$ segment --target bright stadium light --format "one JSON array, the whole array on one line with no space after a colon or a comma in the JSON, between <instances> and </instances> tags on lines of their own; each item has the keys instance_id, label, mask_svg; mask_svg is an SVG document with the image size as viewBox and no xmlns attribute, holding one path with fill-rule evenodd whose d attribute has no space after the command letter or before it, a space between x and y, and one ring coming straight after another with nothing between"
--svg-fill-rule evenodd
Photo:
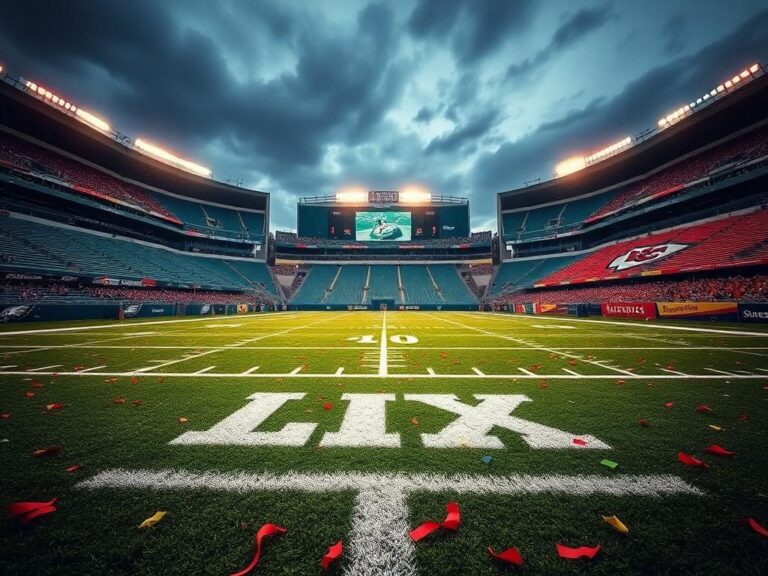
<instances>
[{"instance_id":1,"label":"bright stadium light","mask_svg":"<svg viewBox=\"0 0 768 576\"><path fill-rule=\"evenodd\" d=\"M89 125L102 131L110 131L110 126L107 122L91 113L80 108L81 109L77 109L76 114L79 118Z\"/></svg>"},{"instance_id":2,"label":"bright stadium light","mask_svg":"<svg viewBox=\"0 0 768 576\"><path fill-rule=\"evenodd\" d=\"M211 178L212 171L208 168L193 162L180 158L173 154L153 144L141 139L136 139L133 146L146 154L175 165L189 172L202 176Z\"/></svg>"},{"instance_id":3,"label":"bright stadium light","mask_svg":"<svg viewBox=\"0 0 768 576\"><path fill-rule=\"evenodd\" d=\"M561 177L573 173L585 168L586 162L584 157L573 157L565 160L556 165L555 170L556 176Z\"/></svg>"},{"instance_id":4,"label":"bright stadium light","mask_svg":"<svg viewBox=\"0 0 768 576\"><path fill-rule=\"evenodd\" d=\"M431 202L431 193L418 187L409 186L402 189L399 193L399 200L401 203L412 204L427 204Z\"/></svg>"},{"instance_id":5,"label":"bright stadium light","mask_svg":"<svg viewBox=\"0 0 768 576\"><path fill-rule=\"evenodd\" d=\"M368 201L368 193L365 189L357 187L350 187L339 190L336 194L336 201L340 203L356 203L363 204Z\"/></svg>"},{"instance_id":6,"label":"bright stadium light","mask_svg":"<svg viewBox=\"0 0 768 576\"><path fill-rule=\"evenodd\" d=\"M759 68L760 68L758 64L753 64L749 69L749 71L753 74L757 72L758 72Z\"/></svg>"},{"instance_id":7,"label":"bright stadium light","mask_svg":"<svg viewBox=\"0 0 768 576\"><path fill-rule=\"evenodd\" d=\"M630 146L632 141L631 137L627 137L613 144L588 156L584 160L586 165L588 165L613 155Z\"/></svg>"}]
</instances>

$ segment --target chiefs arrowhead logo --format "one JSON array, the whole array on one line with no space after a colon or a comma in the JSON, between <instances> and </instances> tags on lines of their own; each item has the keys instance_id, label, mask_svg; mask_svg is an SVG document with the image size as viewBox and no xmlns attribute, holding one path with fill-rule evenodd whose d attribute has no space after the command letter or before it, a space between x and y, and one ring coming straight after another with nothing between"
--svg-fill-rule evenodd
<instances>
[{"instance_id":1,"label":"chiefs arrowhead logo","mask_svg":"<svg viewBox=\"0 0 768 576\"><path fill-rule=\"evenodd\" d=\"M641 265L656 261L687 248L690 244L668 243L663 244L633 248L627 253L616 258L606 267L617 272Z\"/></svg>"}]
</instances>

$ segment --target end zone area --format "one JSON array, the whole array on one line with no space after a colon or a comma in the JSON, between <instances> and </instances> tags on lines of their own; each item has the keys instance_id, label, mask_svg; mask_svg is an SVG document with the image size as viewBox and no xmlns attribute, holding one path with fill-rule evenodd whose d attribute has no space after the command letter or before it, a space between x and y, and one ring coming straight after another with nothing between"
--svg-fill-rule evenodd
<instances>
[{"instance_id":1,"label":"end zone area","mask_svg":"<svg viewBox=\"0 0 768 576\"><path fill-rule=\"evenodd\" d=\"M573 574L586 568L557 558L554 544L603 546L588 568L595 574L643 573L760 574L768 568L766 541L740 522L747 517L768 521L765 448L768 438L768 331L750 327L597 321L457 312L306 312L148 322L4 325L0 332L0 432L3 466L2 503L59 498L56 512L40 519L33 530L6 521L0 530L8 574L47 574L63 561L81 574L219 574L237 571L251 556L254 530L268 521L288 528L288 533L267 543L257 574L319 574L319 560L331 544L343 539L346 549L334 571L349 574L497 574L506 570L491 560L485 549L519 548L528 574ZM428 519L441 519L448 500L461 504L462 528L413 544L407 531ZM612 532L600 517L616 514L631 530L627 536ZM705 460L709 470L686 467L677 460L681 451ZM149 531L136 526L159 509L169 514ZM736 453L728 458L707 455L704 450L714 443ZM58 446L57 456L32 456L36 449Z\"/></svg>"}]
</instances>

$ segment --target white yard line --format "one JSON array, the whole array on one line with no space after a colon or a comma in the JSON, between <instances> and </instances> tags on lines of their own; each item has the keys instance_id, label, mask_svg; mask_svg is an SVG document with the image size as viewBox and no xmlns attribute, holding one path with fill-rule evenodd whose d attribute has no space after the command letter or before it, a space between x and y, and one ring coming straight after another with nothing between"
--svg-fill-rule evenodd
<instances>
[{"instance_id":1,"label":"white yard line","mask_svg":"<svg viewBox=\"0 0 768 576\"><path fill-rule=\"evenodd\" d=\"M660 370L667 373L679 375L684 376L688 376L688 374L673 370L668 369L660 368Z\"/></svg>"},{"instance_id":2,"label":"white yard line","mask_svg":"<svg viewBox=\"0 0 768 576\"><path fill-rule=\"evenodd\" d=\"M93 325L44 329L39 329L12 331L0 331L0 337L16 335L67 332L91 330L103 329L119 327L126 329L134 326L157 325L162 325L166 324L211 321L213 317L204 317L200 318L139 322ZM289 314L286 312L275 312L271 313L258 313L225 317L215 317L217 321L223 321L262 318L267 318Z\"/></svg>"},{"instance_id":3,"label":"white yard line","mask_svg":"<svg viewBox=\"0 0 768 576\"><path fill-rule=\"evenodd\" d=\"M588 496L596 495L636 497L640 496L655 497L681 495L700 496L702 491L674 475L570 475L515 475L505 476L464 474L452 476L432 474L363 473L357 472L322 473L288 472L282 474L235 472L228 473L210 472L197 473L178 470L130 470L114 469L102 472L75 485L79 489L178 490L208 490L241 494L262 491L323 493L345 491L356 492L355 502L349 539L345 544L346 565L344 571L347 576L411 576L417 573L415 546L408 536L409 524L408 496L418 492L487 495L553 494Z\"/></svg>"},{"instance_id":4,"label":"white yard line","mask_svg":"<svg viewBox=\"0 0 768 576\"><path fill-rule=\"evenodd\" d=\"M725 371L709 368L704 368L704 370L711 372L728 376L735 376L735 374Z\"/></svg>"},{"instance_id":5,"label":"white yard line","mask_svg":"<svg viewBox=\"0 0 768 576\"><path fill-rule=\"evenodd\" d=\"M213 365L202 369L195 372L192 374L203 374L208 372L212 370L217 366Z\"/></svg>"},{"instance_id":6,"label":"white yard line","mask_svg":"<svg viewBox=\"0 0 768 576\"><path fill-rule=\"evenodd\" d=\"M565 321L578 322L588 324L603 324L634 328L657 329L685 331L746 336L768 337L768 332L753 332L706 328L675 326L658 323L655 322L642 324L634 322L620 322L604 320L595 320L579 318L572 318L564 316L552 317L548 317L543 315L533 316L527 316L519 314L514 315L488 312L483 313L476 313L475 317L482 318L482 315L490 315L509 319L520 320L534 320Z\"/></svg>"},{"instance_id":7,"label":"white yard line","mask_svg":"<svg viewBox=\"0 0 768 576\"><path fill-rule=\"evenodd\" d=\"M95 371L106 367L106 365L101 365L99 366L92 367L85 369L79 371L79 372L84 373Z\"/></svg>"},{"instance_id":8,"label":"white yard line","mask_svg":"<svg viewBox=\"0 0 768 576\"><path fill-rule=\"evenodd\" d=\"M576 372L569 369L563 368L562 369L563 371L567 373L577 377L581 377L582 375Z\"/></svg>"},{"instance_id":9,"label":"white yard line","mask_svg":"<svg viewBox=\"0 0 768 576\"><path fill-rule=\"evenodd\" d=\"M141 373L175 364L196 358L223 351L242 347L239 344L234 346L226 346L209 350L198 354L188 355L179 359L170 361L154 366L145 367L134 371L136 373ZM250 343L267 338L278 336L297 330L323 322L329 321L339 317L341 314L327 318L323 318L315 322L309 324L305 324L270 334L265 334L245 341L244 343Z\"/></svg>"},{"instance_id":10,"label":"white yard line","mask_svg":"<svg viewBox=\"0 0 768 576\"><path fill-rule=\"evenodd\" d=\"M578 361L595 365L607 370L611 370L632 377L639 377L635 374L622 369L604 365L597 361L588 360L561 350L557 351L553 349L535 344L531 344L520 339L467 325L444 318L437 318L443 321L454 324L461 327L479 332L491 336L504 339L518 343L529 344L531 349L552 353L578 360ZM460 315L467 316L465 313Z\"/></svg>"},{"instance_id":11,"label":"white yard line","mask_svg":"<svg viewBox=\"0 0 768 576\"><path fill-rule=\"evenodd\" d=\"M28 372L39 372L53 368L61 367L63 365L49 365L51 366L47 366L35 368L31 368L26 371Z\"/></svg>"},{"instance_id":12,"label":"white yard line","mask_svg":"<svg viewBox=\"0 0 768 576\"><path fill-rule=\"evenodd\" d=\"M387 312L385 309L383 313L380 341L380 351L378 371L378 375L385 378L388 374L388 360L387 356L388 352L387 347L387 332L386 328Z\"/></svg>"}]
</instances>

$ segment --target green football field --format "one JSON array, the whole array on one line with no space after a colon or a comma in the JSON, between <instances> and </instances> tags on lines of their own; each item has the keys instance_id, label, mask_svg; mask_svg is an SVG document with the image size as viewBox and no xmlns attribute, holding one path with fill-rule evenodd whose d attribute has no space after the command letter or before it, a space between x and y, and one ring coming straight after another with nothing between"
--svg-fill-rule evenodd
<instances>
[{"instance_id":1,"label":"green football field","mask_svg":"<svg viewBox=\"0 0 768 576\"><path fill-rule=\"evenodd\" d=\"M320 560L330 545L343 540L344 552L329 572L354 575L631 574L758 575L768 573L768 540L744 521L749 517L768 527L768 330L759 326L638 322L454 312L292 312L234 317L4 325L0 329L0 420L1 504L56 499L56 511L24 524L6 517L0 529L2 574L231 574L246 566L254 554L254 533L267 522L288 530L265 541L256 574L321 574ZM425 521L443 521L447 502L459 503L462 523L457 531L442 529L414 544L408 532ZM556 554L556 545L602 547L593 559L565 560ZM488 556L489 545L497 551L516 546L524 559L523 567L506 566ZM704 461L710 469L686 466L677 459L680 451ZM621 535L602 520L615 514L630 530ZM157 525L140 529L138 524L160 510L168 513ZM713 444L735 453L725 457L704 452Z\"/></svg>"}]
</instances>

